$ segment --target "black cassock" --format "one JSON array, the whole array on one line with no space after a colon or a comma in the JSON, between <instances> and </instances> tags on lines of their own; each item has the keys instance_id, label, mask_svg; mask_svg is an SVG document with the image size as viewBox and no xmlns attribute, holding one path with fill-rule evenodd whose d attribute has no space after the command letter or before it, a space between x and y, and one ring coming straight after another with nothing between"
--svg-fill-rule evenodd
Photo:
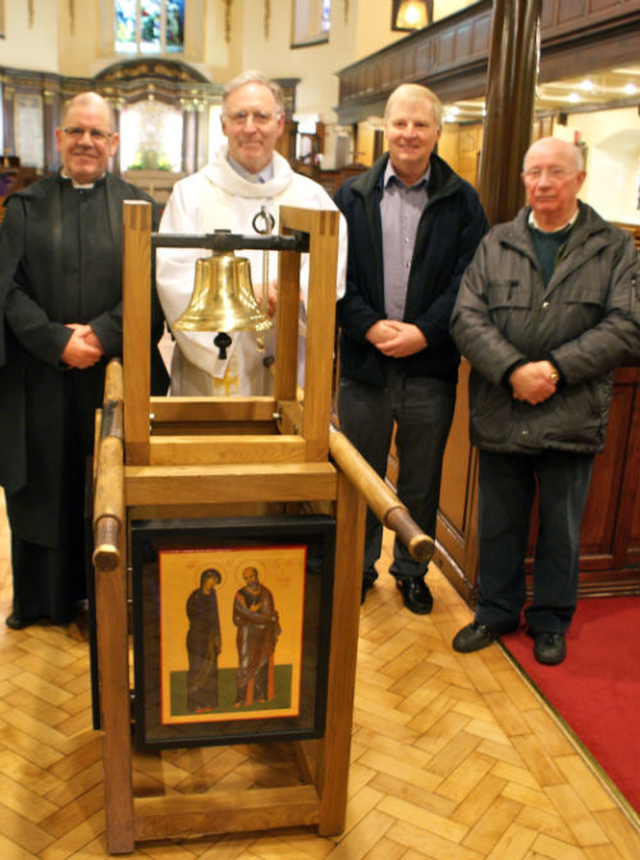
<instances>
[{"instance_id":1,"label":"black cassock","mask_svg":"<svg viewBox=\"0 0 640 860\"><path fill-rule=\"evenodd\" d=\"M0 345L0 482L4 485L11 532L14 602L13 611L22 618L48 617L57 625L73 619L75 603L87 595L83 505L87 460L93 452L95 410L103 403L105 368L111 358L122 355L121 259L122 255L122 202L126 199L150 199L146 194L108 173L90 189L77 189L59 175L41 180L9 198L0 238L0 306L3 318ZM106 352L101 362L84 370L66 368L59 360L70 334L64 323L90 323ZM162 317L154 291L152 334L152 391L163 395L168 380L156 346L162 332Z\"/></svg>"}]
</instances>

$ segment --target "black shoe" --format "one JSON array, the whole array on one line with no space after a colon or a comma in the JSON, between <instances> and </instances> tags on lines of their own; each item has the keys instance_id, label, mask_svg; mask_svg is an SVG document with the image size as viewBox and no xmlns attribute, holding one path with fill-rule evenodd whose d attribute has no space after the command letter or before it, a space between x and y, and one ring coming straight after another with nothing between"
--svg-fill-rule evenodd
<instances>
[{"instance_id":1,"label":"black shoe","mask_svg":"<svg viewBox=\"0 0 640 860\"><path fill-rule=\"evenodd\" d=\"M364 571L363 576L361 596L361 605L365 600L366 594L373 586L378 577L378 573L373 567Z\"/></svg>"},{"instance_id":2,"label":"black shoe","mask_svg":"<svg viewBox=\"0 0 640 860\"><path fill-rule=\"evenodd\" d=\"M474 620L474 621L460 630L453 639L452 646L454 650L463 653L467 653L476 651L486 647L492 643L496 638L496 634L488 627Z\"/></svg>"},{"instance_id":3,"label":"black shoe","mask_svg":"<svg viewBox=\"0 0 640 860\"><path fill-rule=\"evenodd\" d=\"M564 633L546 631L534 633L534 657L539 663L553 665L557 664L563 661L566 655L566 646Z\"/></svg>"},{"instance_id":4,"label":"black shoe","mask_svg":"<svg viewBox=\"0 0 640 860\"><path fill-rule=\"evenodd\" d=\"M15 613L11 613L5 620L6 625L11 629L16 630L23 629L35 623L38 619L34 618L22 618Z\"/></svg>"},{"instance_id":5,"label":"black shoe","mask_svg":"<svg viewBox=\"0 0 640 860\"><path fill-rule=\"evenodd\" d=\"M415 577L407 579L396 579L396 585L402 594L404 605L411 611L417 614L428 614L432 611L433 605L433 598L429 588L421 577Z\"/></svg>"},{"instance_id":6,"label":"black shoe","mask_svg":"<svg viewBox=\"0 0 640 860\"><path fill-rule=\"evenodd\" d=\"M460 630L453 639L452 646L455 650L464 653L476 651L481 649L487 646L501 636L516 631L520 622L515 622L511 624L503 623L496 627L489 628L475 620Z\"/></svg>"}]
</instances>

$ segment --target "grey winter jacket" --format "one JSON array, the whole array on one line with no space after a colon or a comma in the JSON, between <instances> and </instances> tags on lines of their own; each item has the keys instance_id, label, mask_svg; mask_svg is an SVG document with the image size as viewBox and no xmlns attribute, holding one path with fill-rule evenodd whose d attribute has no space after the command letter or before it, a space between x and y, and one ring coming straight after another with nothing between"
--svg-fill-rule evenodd
<instances>
[{"instance_id":1,"label":"grey winter jacket","mask_svg":"<svg viewBox=\"0 0 640 860\"><path fill-rule=\"evenodd\" d=\"M451 320L451 331L460 351L472 364L469 386L471 443L483 449L502 452L534 453L547 449L590 453L602 450L609 412L614 368L625 363L637 363L640 352L639 290L640 258L629 235L602 219L590 206L580 203L580 214L548 284L544 284L527 223L529 208L522 209L513 221L496 226L486 235L463 278ZM534 406L514 399L506 377L517 363L549 359L560 371L561 379L555 394L543 403Z\"/></svg>"}]
</instances>

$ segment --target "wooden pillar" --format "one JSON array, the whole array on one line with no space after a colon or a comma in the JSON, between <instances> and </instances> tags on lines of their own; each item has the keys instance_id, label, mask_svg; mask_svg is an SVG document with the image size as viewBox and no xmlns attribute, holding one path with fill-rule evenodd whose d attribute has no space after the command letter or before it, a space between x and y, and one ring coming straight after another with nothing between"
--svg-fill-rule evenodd
<instances>
[{"instance_id":1,"label":"wooden pillar","mask_svg":"<svg viewBox=\"0 0 640 860\"><path fill-rule=\"evenodd\" d=\"M524 201L523 186L520 178L523 158L532 138L534 101L539 55L539 31L541 0L494 0L488 71L486 109L480 165L479 194L491 224L512 220ZM469 602L475 601L478 558L476 521L478 452L468 442L468 406L467 387L469 364L464 358L460 370L454 420L445 453L437 531L438 548L436 560L447 577Z\"/></svg>"},{"instance_id":2,"label":"wooden pillar","mask_svg":"<svg viewBox=\"0 0 640 860\"><path fill-rule=\"evenodd\" d=\"M487 83L486 115L484 124L483 145L480 162L479 193L490 223L498 223L512 219L523 203L523 192L520 177L524 155L530 144L532 135L535 91L539 62L541 0L494 0Z\"/></svg>"}]
</instances>

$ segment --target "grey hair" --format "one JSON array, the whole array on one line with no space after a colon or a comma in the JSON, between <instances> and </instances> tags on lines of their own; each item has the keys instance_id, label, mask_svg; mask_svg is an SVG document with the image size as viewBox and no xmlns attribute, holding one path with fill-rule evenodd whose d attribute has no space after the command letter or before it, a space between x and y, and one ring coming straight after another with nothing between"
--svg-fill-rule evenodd
<instances>
[{"instance_id":1,"label":"grey hair","mask_svg":"<svg viewBox=\"0 0 640 860\"><path fill-rule=\"evenodd\" d=\"M272 94L276 102L277 106L279 112L284 112L284 99L283 92L279 84L275 81L269 79L259 71L253 70L248 70L235 77L227 83L223 90L222 101L223 108L231 94L237 89L249 83L257 83L267 88Z\"/></svg>"},{"instance_id":2,"label":"grey hair","mask_svg":"<svg viewBox=\"0 0 640 860\"><path fill-rule=\"evenodd\" d=\"M115 114L112 106L104 97L97 93L92 91L87 91L78 94L65 102L61 115L60 126L64 126L68 114L71 109L77 106L83 106L98 102L102 103L106 108L108 112L108 119L109 129L111 132L115 131Z\"/></svg>"},{"instance_id":3,"label":"grey hair","mask_svg":"<svg viewBox=\"0 0 640 860\"><path fill-rule=\"evenodd\" d=\"M573 160L576 172L581 172L585 171L585 162L584 153L581 147L575 143L550 136L535 140L526 151L523 161L523 171L526 171L526 162L531 152L540 144L552 141L561 145L564 150L565 154Z\"/></svg>"},{"instance_id":4,"label":"grey hair","mask_svg":"<svg viewBox=\"0 0 640 860\"><path fill-rule=\"evenodd\" d=\"M408 83L404 84L400 84L390 95L385 106L384 119L386 121L395 102L401 99L416 100L427 98L432 104L436 127L438 128L442 127L443 106L439 99L434 92L425 86L419 84Z\"/></svg>"}]
</instances>

